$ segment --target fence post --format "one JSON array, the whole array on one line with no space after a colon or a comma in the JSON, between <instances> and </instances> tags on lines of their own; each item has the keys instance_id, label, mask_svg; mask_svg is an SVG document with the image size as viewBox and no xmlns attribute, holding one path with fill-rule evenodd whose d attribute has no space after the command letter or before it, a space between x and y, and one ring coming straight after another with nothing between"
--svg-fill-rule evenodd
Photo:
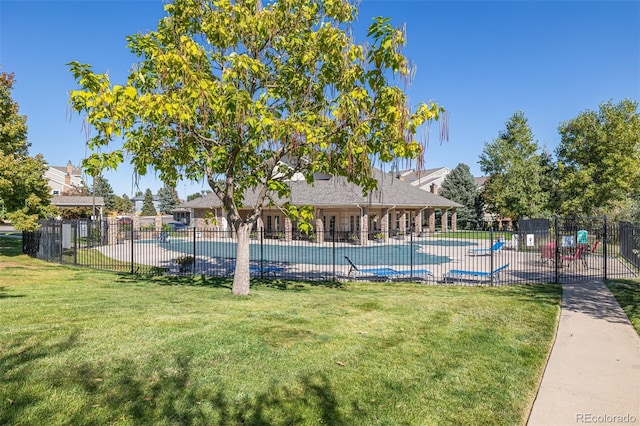
<instances>
[{"instance_id":1,"label":"fence post","mask_svg":"<svg viewBox=\"0 0 640 426\"><path fill-rule=\"evenodd\" d=\"M135 224L131 223L130 230L131 251L131 270L130 268L131 274L134 274L134 229L134 225Z\"/></svg>"},{"instance_id":2,"label":"fence post","mask_svg":"<svg viewBox=\"0 0 640 426\"><path fill-rule=\"evenodd\" d=\"M414 254L414 248L413 243L414 245L413 234L415 233L411 232L410 233L410 276L413 277L414 265L414 257L413 252Z\"/></svg>"},{"instance_id":3,"label":"fence post","mask_svg":"<svg viewBox=\"0 0 640 426\"><path fill-rule=\"evenodd\" d=\"M336 279L337 262L336 257L336 233L335 226L334 228L331 232L332 243L333 267L333 280L335 283Z\"/></svg>"},{"instance_id":4,"label":"fence post","mask_svg":"<svg viewBox=\"0 0 640 426\"><path fill-rule=\"evenodd\" d=\"M59 243L60 259L60 264L64 264L63 254L64 250L63 245L63 223L62 221L58 221L59 229L59 239L60 245Z\"/></svg>"},{"instance_id":5,"label":"fence post","mask_svg":"<svg viewBox=\"0 0 640 426\"><path fill-rule=\"evenodd\" d=\"M606 282L607 278L607 266L608 260L607 258L608 254L607 245L608 235L607 231L608 229L607 216L604 216L603 224L604 228L603 237L603 256L604 260L603 269L603 278Z\"/></svg>"},{"instance_id":6,"label":"fence post","mask_svg":"<svg viewBox=\"0 0 640 426\"><path fill-rule=\"evenodd\" d=\"M75 219L75 223L74 242L73 252L74 262L74 266L77 266L77 262L78 242L78 235L79 219Z\"/></svg>"},{"instance_id":7,"label":"fence post","mask_svg":"<svg viewBox=\"0 0 640 426\"><path fill-rule=\"evenodd\" d=\"M490 272L494 271L494 250L490 249L489 251L490 255ZM490 228L490 243L489 247L493 247L494 241L494 233L493 224ZM490 273L490 286L494 286L494 278L492 273Z\"/></svg>"},{"instance_id":8,"label":"fence post","mask_svg":"<svg viewBox=\"0 0 640 426\"><path fill-rule=\"evenodd\" d=\"M192 272L195 277L196 273L196 266L197 262L196 257L196 236L197 236L196 232L196 228L194 226L193 231L193 258L194 260Z\"/></svg>"}]
</instances>

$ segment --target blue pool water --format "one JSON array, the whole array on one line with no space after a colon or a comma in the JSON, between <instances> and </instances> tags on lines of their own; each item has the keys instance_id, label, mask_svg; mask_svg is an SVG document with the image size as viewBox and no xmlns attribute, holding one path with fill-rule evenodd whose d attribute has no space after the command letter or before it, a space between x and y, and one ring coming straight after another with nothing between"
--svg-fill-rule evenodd
<instances>
[{"instance_id":1,"label":"blue pool water","mask_svg":"<svg viewBox=\"0 0 640 426\"><path fill-rule=\"evenodd\" d=\"M250 260L264 260L270 262L327 265L344 263L344 256L348 256L356 265L431 265L445 263L451 260L448 256L437 255L426 253L419 249L423 246L436 246L457 247L470 246L475 244L464 241L441 240L433 240L402 244L372 244L368 246L323 246L311 244L307 245L283 245L250 243ZM195 241L196 256L203 256L219 258L236 258L236 243L229 241ZM187 254L193 254L194 246L194 241L172 240L168 243L160 243L162 247Z\"/></svg>"}]
</instances>

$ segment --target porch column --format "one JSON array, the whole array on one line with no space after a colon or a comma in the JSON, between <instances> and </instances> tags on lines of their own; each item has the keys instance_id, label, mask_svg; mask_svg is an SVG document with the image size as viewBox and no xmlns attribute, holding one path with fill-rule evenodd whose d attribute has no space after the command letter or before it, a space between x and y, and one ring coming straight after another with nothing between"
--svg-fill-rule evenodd
<instances>
[{"instance_id":1,"label":"porch column","mask_svg":"<svg viewBox=\"0 0 640 426\"><path fill-rule=\"evenodd\" d=\"M324 223L323 223L321 215L317 215L315 221L315 225L316 241L319 243L324 243Z\"/></svg>"},{"instance_id":2,"label":"porch column","mask_svg":"<svg viewBox=\"0 0 640 426\"><path fill-rule=\"evenodd\" d=\"M428 208L428 212L429 232L431 233L435 233L435 209L433 208Z\"/></svg>"},{"instance_id":3,"label":"porch column","mask_svg":"<svg viewBox=\"0 0 640 426\"><path fill-rule=\"evenodd\" d=\"M442 211L441 220L441 228L442 232L447 232L448 228L448 210L443 209Z\"/></svg>"},{"instance_id":4,"label":"porch column","mask_svg":"<svg viewBox=\"0 0 640 426\"><path fill-rule=\"evenodd\" d=\"M416 234L419 235L422 233L422 226L423 208L416 213L416 215L414 221L414 229Z\"/></svg>"},{"instance_id":5,"label":"porch column","mask_svg":"<svg viewBox=\"0 0 640 426\"><path fill-rule=\"evenodd\" d=\"M292 231L293 229L292 222L289 217L284 216L284 225L285 241L291 241L292 239Z\"/></svg>"},{"instance_id":6,"label":"porch column","mask_svg":"<svg viewBox=\"0 0 640 426\"><path fill-rule=\"evenodd\" d=\"M361 209L360 220L360 245L368 245L369 223L369 217L367 209Z\"/></svg>"},{"instance_id":7,"label":"porch column","mask_svg":"<svg viewBox=\"0 0 640 426\"><path fill-rule=\"evenodd\" d=\"M406 226L406 217L407 213L406 210L402 210L400 214L399 221L399 231L401 235L405 235L407 231Z\"/></svg>"},{"instance_id":8,"label":"porch column","mask_svg":"<svg viewBox=\"0 0 640 426\"><path fill-rule=\"evenodd\" d=\"M453 232L457 232L457 208L454 207L452 210L451 219L451 227Z\"/></svg>"},{"instance_id":9,"label":"porch column","mask_svg":"<svg viewBox=\"0 0 640 426\"><path fill-rule=\"evenodd\" d=\"M385 235L384 236L385 240L388 240L389 236L389 209L384 208L381 212L380 232Z\"/></svg>"}]
</instances>

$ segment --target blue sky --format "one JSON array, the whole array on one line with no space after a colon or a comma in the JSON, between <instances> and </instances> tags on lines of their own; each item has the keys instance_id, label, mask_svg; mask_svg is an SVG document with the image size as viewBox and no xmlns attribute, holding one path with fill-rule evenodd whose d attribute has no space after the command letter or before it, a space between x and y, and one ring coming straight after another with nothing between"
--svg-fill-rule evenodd
<instances>
[{"instance_id":1,"label":"blue sky","mask_svg":"<svg viewBox=\"0 0 640 426\"><path fill-rule=\"evenodd\" d=\"M558 125L588 109L597 110L601 101L626 99L640 100L640 1L491 1L363 0L355 34L362 34L374 16L389 16L395 26L406 24L408 38L405 53L418 68L409 92L412 103L435 100L450 112L450 140L439 144L437 124L430 132L430 143L426 153L426 168L467 164L474 175L481 175L478 158L485 144L496 138L514 112L523 111L539 144L552 152L559 143ZM12 98L20 104L20 113L27 116L31 154L42 153L50 165L79 164L86 153L81 117L69 113L68 93L76 86L65 64L74 60L93 65L95 72L109 72L113 83L122 83L136 58L127 50L125 36L154 29L164 13L161 0L96 1L82 0L0 0L0 63L2 70L17 74ZM135 193L131 168L122 166L117 172L108 172L106 176L118 195ZM140 190L156 190L163 185L151 173L139 181ZM207 187L202 185L181 183L177 188L181 197Z\"/></svg>"}]
</instances>

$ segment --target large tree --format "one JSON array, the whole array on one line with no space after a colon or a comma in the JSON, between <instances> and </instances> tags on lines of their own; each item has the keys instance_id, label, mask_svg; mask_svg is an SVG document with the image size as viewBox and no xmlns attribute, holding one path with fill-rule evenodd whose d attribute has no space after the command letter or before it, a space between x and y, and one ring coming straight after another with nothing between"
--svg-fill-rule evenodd
<instances>
[{"instance_id":1,"label":"large tree","mask_svg":"<svg viewBox=\"0 0 640 426\"><path fill-rule=\"evenodd\" d=\"M543 213L548 205L549 193L542 189L544 184L543 173L546 156L542 155L525 116L523 112L516 112L505 124L505 129L499 133L498 137L491 142L486 142L479 161L482 171L489 176L484 188L483 195L486 207L489 212L516 220L521 217L534 217Z\"/></svg>"},{"instance_id":2,"label":"large tree","mask_svg":"<svg viewBox=\"0 0 640 426\"><path fill-rule=\"evenodd\" d=\"M471 229L476 228L482 219L482 211L478 207L482 205L478 201L479 196L477 187L468 165L460 163L447 175L442 183L439 195L463 205L464 206L457 209L457 217L458 225L465 229Z\"/></svg>"},{"instance_id":3,"label":"large tree","mask_svg":"<svg viewBox=\"0 0 640 426\"><path fill-rule=\"evenodd\" d=\"M134 212L134 203L126 193L121 196L114 196L115 202L115 206L114 210L119 213L124 213L129 214Z\"/></svg>"},{"instance_id":4,"label":"large tree","mask_svg":"<svg viewBox=\"0 0 640 426\"><path fill-rule=\"evenodd\" d=\"M28 151L31 144L27 141L27 133L26 116L18 114L19 106L11 97L11 92L14 82L14 75L2 72L0 76L0 220L6 218L10 220L17 229L32 230L38 227L38 220L52 213L48 183L44 176L47 167L42 155L31 157Z\"/></svg>"},{"instance_id":5,"label":"large tree","mask_svg":"<svg viewBox=\"0 0 640 426\"><path fill-rule=\"evenodd\" d=\"M177 192L174 187L165 186L158 190L158 210L163 214L171 214L173 209L180 203L180 200Z\"/></svg>"},{"instance_id":6,"label":"large tree","mask_svg":"<svg viewBox=\"0 0 640 426\"><path fill-rule=\"evenodd\" d=\"M562 212L572 214L591 214L603 212L640 194L640 115L638 111L638 103L627 98L618 103L609 102L601 103L598 111L584 111L575 118L562 123L559 127L561 141L557 151L559 179L562 199Z\"/></svg>"},{"instance_id":7,"label":"large tree","mask_svg":"<svg viewBox=\"0 0 640 426\"><path fill-rule=\"evenodd\" d=\"M141 211L141 216L155 216L157 213L154 203L154 197L152 192L149 188L144 192L143 205Z\"/></svg>"},{"instance_id":8,"label":"large tree","mask_svg":"<svg viewBox=\"0 0 640 426\"><path fill-rule=\"evenodd\" d=\"M233 294L249 294L249 232L261 215L264 204L277 196L286 199L290 191L286 182L298 171L311 183L316 172L345 176L368 193L377 187L371 168L375 160L383 165L398 157L419 159L424 149L414 137L420 126L430 120L437 120L443 111L436 103L419 104L412 110L403 89L413 72L401 50L405 42L405 32L392 26L388 19L376 18L369 28L370 44L356 44L350 27L357 16L357 7L349 0L277 0L264 3L260 0L177 0L165 6L167 16L159 22L157 30L128 37L130 50L140 57L125 85L112 85L107 74L95 74L89 65L71 62L71 70L82 89L71 92L71 104L97 131L88 144L97 151L88 161L106 167L116 166L129 153L136 170L143 175L149 166L157 171L164 182L173 183L179 177L196 181L204 179L219 198L238 239ZM284 206L284 212L300 215L298 225L309 231L310 210ZM240 216L246 190L254 190L258 197L251 214ZM123 149L108 150L119 137L125 137Z\"/></svg>"},{"instance_id":9,"label":"large tree","mask_svg":"<svg viewBox=\"0 0 640 426\"><path fill-rule=\"evenodd\" d=\"M107 212L111 212L116 210L116 196L113 189L111 185L105 177L99 176L95 176L93 184L89 191L89 195L93 195L103 197L105 206Z\"/></svg>"}]
</instances>

